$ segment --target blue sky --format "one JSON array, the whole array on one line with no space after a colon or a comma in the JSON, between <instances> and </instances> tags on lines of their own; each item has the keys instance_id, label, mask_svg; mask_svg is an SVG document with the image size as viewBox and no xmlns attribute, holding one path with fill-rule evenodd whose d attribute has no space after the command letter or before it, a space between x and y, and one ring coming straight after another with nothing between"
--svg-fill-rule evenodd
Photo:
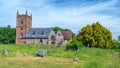
<instances>
[{"instance_id":1,"label":"blue sky","mask_svg":"<svg viewBox=\"0 0 120 68\"><path fill-rule=\"evenodd\" d=\"M16 15L17 9L21 15L22 14L25 13L26 9L28 10L29 14L32 13L33 19L33 27L39 27L37 28L44 27L50 27L59 26L59 27L71 29L74 33L78 33L78 32L80 29L88 24L92 24L94 22L98 21L104 26L108 28L112 32L113 36L113 38L116 38L117 40L117 36L120 35L120 0L0 0L0 27L6 26L10 24L12 27L16 27Z\"/></svg>"}]
</instances>

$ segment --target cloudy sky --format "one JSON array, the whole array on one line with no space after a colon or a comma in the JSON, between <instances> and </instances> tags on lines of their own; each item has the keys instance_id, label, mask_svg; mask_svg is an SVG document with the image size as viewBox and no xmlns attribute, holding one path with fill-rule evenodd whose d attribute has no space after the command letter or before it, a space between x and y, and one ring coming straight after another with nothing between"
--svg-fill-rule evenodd
<instances>
[{"instance_id":1,"label":"cloudy sky","mask_svg":"<svg viewBox=\"0 0 120 68\"><path fill-rule=\"evenodd\" d=\"M37 28L44 27L52 27L57 26L59 27L71 29L73 32L77 34L80 29L88 24L92 24L94 22L98 21L104 26L108 28L112 32L113 36L113 38L117 39L117 36L120 35L120 0L0 0L0 27L4 27L8 25L11 25L11 27L16 27L16 13L18 9L19 13L20 14L24 14L27 8L29 14L32 13L33 19L33 27L39 27Z\"/></svg>"}]
</instances>

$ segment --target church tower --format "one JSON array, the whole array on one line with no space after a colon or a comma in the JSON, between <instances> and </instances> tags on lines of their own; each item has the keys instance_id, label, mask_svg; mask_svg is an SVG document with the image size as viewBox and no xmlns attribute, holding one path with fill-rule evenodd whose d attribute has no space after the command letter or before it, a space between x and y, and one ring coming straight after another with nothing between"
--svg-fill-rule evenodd
<instances>
[{"instance_id":1,"label":"church tower","mask_svg":"<svg viewBox=\"0 0 120 68\"><path fill-rule=\"evenodd\" d=\"M21 14L21 16L17 10L16 26L16 44L21 44L22 43L21 38L21 37L25 36L30 28L32 28L32 14L30 15L28 15L28 12L27 9L25 14Z\"/></svg>"}]
</instances>

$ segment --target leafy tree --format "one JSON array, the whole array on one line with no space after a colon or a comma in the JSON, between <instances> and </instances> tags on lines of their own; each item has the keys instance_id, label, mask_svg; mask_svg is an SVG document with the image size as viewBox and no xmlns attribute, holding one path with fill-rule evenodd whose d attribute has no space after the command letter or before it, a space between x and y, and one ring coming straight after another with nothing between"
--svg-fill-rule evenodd
<instances>
[{"instance_id":1,"label":"leafy tree","mask_svg":"<svg viewBox=\"0 0 120 68\"><path fill-rule=\"evenodd\" d=\"M62 28L58 27L53 27L53 29L54 31L63 30Z\"/></svg>"},{"instance_id":2,"label":"leafy tree","mask_svg":"<svg viewBox=\"0 0 120 68\"><path fill-rule=\"evenodd\" d=\"M6 44L15 43L16 30L15 28L10 28L10 24L8 28L8 25L6 29L6 27L0 27L0 43L2 44Z\"/></svg>"},{"instance_id":3,"label":"leafy tree","mask_svg":"<svg viewBox=\"0 0 120 68\"><path fill-rule=\"evenodd\" d=\"M118 36L118 41L120 41L120 36Z\"/></svg>"},{"instance_id":4,"label":"leafy tree","mask_svg":"<svg viewBox=\"0 0 120 68\"><path fill-rule=\"evenodd\" d=\"M53 30L56 31L61 30L66 31L64 30L68 30L70 29L65 29L58 27L53 27Z\"/></svg>"},{"instance_id":5,"label":"leafy tree","mask_svg":"<svg viewBox=\"0 0 120 68\"><path fill-rule=\"evenodd\" d=\"M11 28L10 24L9 26L8 24L7 28Z\"/></svg>"},{"instance_id":6,"label":"leafy tree","mask_svg":"<svg viewBox=\"0 0 120 68\"><path fill-rule=\"evenodd\" d=\"M112 39L112 33L109 31L111 30L109 30L100 24L98 23L100 22L96 22L96 23L91 24L93 25L88 25L82 28L79 32L77 36L75 38L77 39L71 39L74 41L82 41L84 46L89 47L87 46L92 47L107 48L111 48L116 42L116 41Z\"/></svg>"}]
</instances>

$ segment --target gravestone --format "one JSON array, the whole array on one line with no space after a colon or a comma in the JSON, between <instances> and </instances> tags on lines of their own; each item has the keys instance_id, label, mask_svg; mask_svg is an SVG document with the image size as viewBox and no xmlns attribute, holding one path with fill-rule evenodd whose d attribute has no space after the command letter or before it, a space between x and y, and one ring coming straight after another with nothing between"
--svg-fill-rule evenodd
<instances>
[{"instance_id":1,"label":"gravestone","mask_svg":"<svg viewBox=\"0 0 120 68\"><path fill-rule=\"evenodd\" d=\"M7 56L9 55L8 50L6 47L3 52L4 55Z\"/></svg>"},{"instance_id":2,"label":"gravestone","mask_svg":"<svg viewBox=\"0 0 120 68\"><path fill-rule=\"evenodd\" d=\"M78 62L79 60L77 57L73 59L74 62Z\"/></svg>"},{"instance_id":3,"label":"gravestone","mask_svg":"<svg viewBox=\"0 0 120 68\"><path fill-rule=\"evenodd\" d=\"M87 48L89 48L89 44L88 43Z\"/></svg>"},{"instance_id":4,"label":"gravestone","mask_svg":"<svg viewBox=\"0 0 120 68\"><path fill-rule=\"evenodd\" d=\"M28 47L31 47L30 43L29 45L28 43Z\"/></svg>"},{"instance_id":5,"label":"gravestone","mask_svg":"<svg viewBox=\"0 0 120 68\"><path fill-rule=\"evenodd\" d=\"M120 58L120 54L118 54L119 59Z\"/></svg>"},{"instance_id":6,"label":"gravestone","mask_svg":"<svg viewBox=\"0 0 120 68\"><path fill-rule=\"evenodd\" d=\"M35 52L35 56L39 56L42 57L46 56L47 52L47 50L44 50L40 49Z\"/></svg>"},{"instance_id":7,"label":"gravestone","mask_svg":"<svg viewBox=\"0 0 120 68\"><path fill-rule=\"evenodd\" d=\"M27 53L23 53L23 56L27 56Z\"/></svg>"},{"instance_id":8,"label":"gravestone","mask_svg":"<svg viewBox=\"0 0 120 68\"><path fill-rule=\"evenodd\" d=\"M78 47L75 51L76 55L79 51L79 48Z\"/></svg>"}]
</instances>

